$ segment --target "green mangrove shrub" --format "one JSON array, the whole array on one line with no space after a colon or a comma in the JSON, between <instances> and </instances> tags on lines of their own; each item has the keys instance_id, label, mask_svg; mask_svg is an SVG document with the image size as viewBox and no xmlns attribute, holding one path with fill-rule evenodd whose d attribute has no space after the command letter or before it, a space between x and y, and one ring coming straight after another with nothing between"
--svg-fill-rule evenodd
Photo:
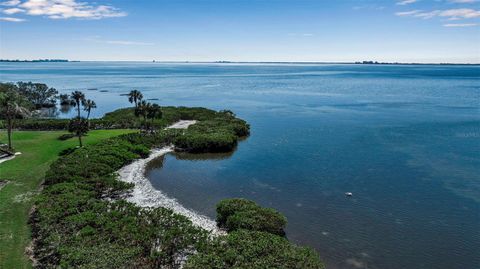
<instances>
[{"instance_id":1,"label":"green mangrove shrub","mask_svg":"<svg viewBox=\"0 0 480 269\"><path fill-rule=\"evenodd\" d=\"M225 226L228 231L233 231L241 229L256 231L262 231L282 236L286 235L285 234L284 229L286 225L287 221L285 217L282 214L275 210L270 208L256 208L256 209L245 211L241 211L237 212L233 215L228 218Z\"/></svg>"},{"instance_id":2,"label":"green mangrove shrub","mask_svg":"<svg viewBox=\"0 0 480 269\"><path fill-rule=\"evenodd\" d=\"M229 217L233 215L237 212L252 210L259 206L253 201L247 199L241 198L232 198L230 199L226 199L222 200L217 204L216 209L217 216L216 219L218 226L223 227L225 226L227 221Z\"/></svg>"},{"instance_id":3,"label":"green mangrove shrub","mask_svg":"<svg viewBox=\"0 0 480 269\"><path fill-rule=\"evenodd\" d=\"M264 232L243 230L239 230L230 233L226 236L219 237L199 250L197 254L190 257L184 267L186 269L206 268L213 269L243 269L260 268L305 269L324 269L325 267L317 253L313 250L309 248L295 246L283 237Z\"/></svg>"},{"instance_id":4,"label":"green mangrove shrub","mask_svg":"<svg viewBox=\"0 0 480 269\"><path fill-rule=\"evenodd\" d=\"M229 231L234 231L242 229L267 232L277 235L284 236L285 234L284 230L287 223L287 218L274 209L268 208L264 208L252 201L240 198L235 198L231 199L226 199L221 201L217 206L217 225Z\"/></svg>"},{"instance_id":5,"label":"green mangrove shrub","mask_svg":"<svg viewBox=\"0 0 480 269\"><path fill-rule=\"evenodd\" d=\"M174 139L173 143L179 150L186 151L194 153L217 152L227 152L232 150L236 147L238 138L234 134L217 133L205 134L200 132L188 130L183 135L179 135Z\"/></svg>"}]
</instances>

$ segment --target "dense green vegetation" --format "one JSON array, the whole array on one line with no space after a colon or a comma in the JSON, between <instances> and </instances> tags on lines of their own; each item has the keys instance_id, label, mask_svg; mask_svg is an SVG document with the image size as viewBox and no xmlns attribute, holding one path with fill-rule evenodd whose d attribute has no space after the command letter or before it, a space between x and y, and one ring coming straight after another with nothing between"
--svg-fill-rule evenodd
<instances>
[{"instance_id":1,"label":"dense green vegetation","mask_svg":"<svg viewBox=\"0 0 480 269\"><path fill-rule=\"evenodd\" d=\"M239 198L233 199L223 199L217 206L217 222L220 227L224 228L228 231L234 231L244 229L255 231L262 231L282 236L285 235L284 229L287 222L286 218L276 210L269 208L264 208L255 203L255 202Z\"/></svg>"},{"instance_id":2,"label":"dense green vegetation","mask_svg":"<svg viewBox=\"0 0 480 269\"><path fill-rule=\"evenodd\" d=\"M170 107L160 107L162 118L153 118L149 125L156 129L162 129L175 122L182 120L198 120L196 124L191 126L185 131L169 130L174 138L173 142L177 148L190 152L224 152L231 151L237 144L238 138L249 135L249 125L244 121L235 117L233 113L229 111L215 111L204 108ZM143 126L143 118L136 116L135 112L135 108L123 108L107 114L102 118L89 120L90 129L102 129L131 128L138 129ZM68 119L23 119L16 122L16 128L23 130L67 130L70 122Z\"/></svg>"},{"instance_id":3,"label":"dense green vegetation","mask_svg":"<svg viewBox=\"0 0 480 269\"><path fill-rule=\"evenodd\" d=\"M250 268L299 268L314 269L325 268L316 252L309 248L294 246L284 236L284 230L286 223L286 218L274 209L264 208L252 201L240 198L221 200L217 205L217 225L230 231L228 235L218 237L210 241L193 256L188 259L185 268L210 268L214 269L231 268L245 269Z\"/></svg>"},{"instance_id":4,"label":"dense green vegetation","mask_svg":"<svg viewBox=\"0 0 480 269\"><path fill-rule=\"evenodd\" d=\"M161 113L162 117L154 119L151 124L155 129L161 129L171 124L180 120L197 120L198 122L188 128L188 130L183 131L169 130L173 138L173 142L178 149L190 152L227 152L232 150L237 144L238 138L249 135L249 125L244 121L235 117L235 115L229 111L215 111L203 108L171 107L161 107ZM129 125L138 127L142 127L142 120L135 116L135 109L131 108L121 109L105 115L102 120L110 122L114 122L121 126Z\"/></svg>"},{"instance_id":5,"label":"dense green vegetation","mask_svg":"<svg viewBox=\"0 0 480 269\"><path fill-rule=\"evenodd\" d=\"M233 268L237 269L264 268L301 269L320 269L325 268L317 253L311 249L302 247L298 247L292 244L285 238L268 233L255 231L244 230L241 230L230 233L226 236L219 237L213 240L197 253L189 258L185 267L187 269L205 268L214 269L218 269Z\"/></svg>"},{"instance_id":6,"label":"dense green vegetation","mask_svg":"<svg viewBox=\"0 0 480 269\"><path fill-rule=\"evenodd\" d=\"M49 87L45 84L41 83L23 82L18 82L15 86L20 94L24 97L31 103L33 107L37 108L47 107L51 107L55 106L57 100L58 91L54 88Z\"/></svg>"},{"instance_id":7,"label":"dense green vegetation","mask_svg":"<svg viewBox=\"0 0 480 269\"><path fill-rule=\"evenodd\" d=\"M0 268L30 268L31 264L25 254L25 248L30 241L30 230L27 223L29 212L33 204L33 199L38 193L38 189L51 163L56 159L61 151L74 147L77 143L76 139L70 139L60 140L57 138L66 132L64 131L18 131L13 133L13 137L16 150L23 153L12 160L0 164L0 180L6 180L9 182L0 189ZM131 130L119 130L96 130L91 132L84 139L84 145L91 145L110 137L135 131ZM0 141L3 142L7 140L6 133L2 131L0 134Z\"/></svg>"},{"instance_id":8,"label":"dense green vegetation","mask_svg":"<svg viewBox=\"0 0 480 269\"><path fill-rule=\"evenodd\" d=\"M18 86L14 84L8 83L0 83L0 119L4 120L4 126L7 130L7 137L8 149L2 149L4 153L13 154L12 134L14 126L15 121L19 118L25 117L30 114L30 109L33 105L25 96L21 95Z\"/></svg>"},{"instance_id":9,"label":"dense green vegetation","mask_svg":"<svg viewBox=\"0 0 480 269\"><path fill-rule=\"evenodd\" d=\"M184 217L163 208L153 209L142 209L124 201L113 200L133 186L115 179L113 172L135 159L147 156L151 145L160 146L168 140L163 134L149 135L136 133L105 140L101 144L80 148L53 163L45 178L45 187L35 205L36 209L32 215L33 238L35 239L35 257L42 266L48 268L58 266L68 268L73 267L96 268L158 268L162 267L175 268L180 264L181 258L205 244L207 235L205 231L195 227ZM139 143L147 136L144 143ZM134 140L136 144L129 142Z\"/></svg>"}]
</instances>

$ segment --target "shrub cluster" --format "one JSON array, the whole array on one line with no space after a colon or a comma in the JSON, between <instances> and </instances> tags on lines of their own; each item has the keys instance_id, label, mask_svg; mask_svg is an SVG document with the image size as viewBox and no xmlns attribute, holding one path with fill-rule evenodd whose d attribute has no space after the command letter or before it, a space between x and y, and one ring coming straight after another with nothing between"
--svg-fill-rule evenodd
<instances>
[{"instance_id":1,"label":"shrub cluster","mask_svg":"<svg viewBox=\"0 0 480 269\"><path fill-rule=\"evenodd\" d=\"M56 130L66 130L69 122L69 119L44 119L27 118L27 119L16 120L15 128L19 129L20 130L43 130L47 131Z\"/></svg>"},{"instance_id":2,"label":"shrub cluster","mask_svg":"<svg viewBox=\"0 0 480 269\"><path fill-rule=\"evenodd\" d=\"M284 230L287 223L286 217L274 209L268 208L264 208L252 201L240 198L235 198L231 199L226 199L221 201L217 206L217 224L228 231L234 231L242 229L267 232L277 235L284 236L285 234Z\"/></svg>"},{"instance_id":3,"label":"shrub cluster","mask_svg":"<svg viewBox=\"0 0 480 269\"><path fill-rule=\"evenodd\" d=\"M191 118L199 121L188 128L184 135L178 136L173 143L179 148L191 152L199 153L202 152L227 152L232 150L236 147L239 138L249 135L249 125L244 121L224 112L216 112L213 114L207 114L212 118L209 118L205 115L201 114Z\"/></svg>"},{"instance_id":4,"label":"shrub cluster","mask_svg":"<svg viewBox=\"0 0 480 269\"><path fill-rule=\"evenodd\" d=\"M70 119L45 119L29 118L21 119L16 121L15 128L21 130L42 130L46 131L61 130L67 130ZM126 121L119 121L107 120L103 119L90 119L90 129L119 129L138 128L134 123ZM2 124L0 122L0 127Z\"/></svg>"},{"instance_id":5,"label":"shrub cluster","mask_svg":"<svg viewBox=\"0 0 480 269\"><path fill-rule=\"evenodd\" d=\"M227 152L231 151L236 147L239 137L249 136L249 125L243 120L236 118L232 112L228 111L216 111L204 108L194 107L195 108L179 107L161 107L162 117L149 122L155 129L160 130L173 123L180 120L197 120L198 122L190 127L186 130L172 130L168 131L169 137L168 142L173 143L179 151L180 150L194 153L215 152ZM90 129L124 129L129 128L133 129L142 127L142 119L135 116L135 108L123 108L106 114L103 118L90 120ZM67 130L69 123L69 119L21 119L16 124L16 128L23 130ZM66 136L61 139L68 139Z\"/></svg>"},{"instance_id":6,"label":"shrub cluster","mask_svg":"<svg viewBox=\"0 0 480 269\"><path fill-rule=\"evenodd\" d=\"M237 137L231 134L225 133L217 133L205 134L198 132L189 130L182 135L178 135L174 140L174 143L177 149L182 151L186 151L194 153L217 152L227 152L232 150L236 147L237 143Z\"/></svg>"},{"instance_id":7,"label":"shrub cluster","mask_svg":"<svg viewBox=\"0 0 480 269\"><path fill-rule=\"evenodd\" d=\"M325 269L324 265L315 251L309 248L295 246L284 237L284 230L286 223L286 218L278 212L269 208L263 208L254 202L246 199L236 198L223 200L217 204L217 225L230 231L228 235L219 237L211 241L199 250L197 254L188 259L185 269L202 268L222 269L226 268L245 269L251 268L316 269Z\"/></svg>"},{"instance_id":8,"label":"shrub cluster","mask_svg":"<svg viewBox=\"0 0 480 269\"><path fill-rule=\"evenodd\" d=\"M263 268L302 269L323 269L325 268L317 253L309 248L295 246L283 237L264 232L244 230L240 230L229 233L227 236L216 238L195 255L189 258L184 268L187 269L206 268L213 269L224 269L231 268L240 269Z\"/></svg>"}]
</instances>

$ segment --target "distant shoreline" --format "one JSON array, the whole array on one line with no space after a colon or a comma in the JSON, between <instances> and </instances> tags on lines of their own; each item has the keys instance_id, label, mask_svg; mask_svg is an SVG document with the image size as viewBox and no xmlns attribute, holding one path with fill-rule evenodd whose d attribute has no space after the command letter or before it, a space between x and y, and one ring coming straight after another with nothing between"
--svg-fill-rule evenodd
<instances>
[{"instance_id":1,"label":"distant shoreline","mask_svg":"<svg viewBox=\"0 0 480 269\"><path fill-rule=\"evenodd\" d=\"M480 63L420 63L386 62L366 61L358 62L312 62L304 61L306 62L298 61L257 61L259 62L253 61L159 61L155 60L151 61L132 61L128 60L124 61L120 60L116 61L88 60L81 61L79 60L48 59L42 60L10 60L0 59L0 63L67 63L90 62L123 62L127 63L129 62L136 63L134 62L143 63L161 63L188 64L303 64L307 65L309 64L313 65L317 64L330 65L445 65L468 66L476 66L480 65Z\"/></svg>"},{"instance_id":2,"label":"distant shoreline","mask_svg":"<svg viewBox=\"0 0 480 269\"><path fill-rule=\"evenodd\" d=\"M77 61L71 61L64 59L46 59L28 60L21 60L17 59L13 60L5 59L0 59L0 62L6 62L23 63L21 62L35 63L40 62L38 63L49 62L79 62Z\"/></svg>"}]
</instances>

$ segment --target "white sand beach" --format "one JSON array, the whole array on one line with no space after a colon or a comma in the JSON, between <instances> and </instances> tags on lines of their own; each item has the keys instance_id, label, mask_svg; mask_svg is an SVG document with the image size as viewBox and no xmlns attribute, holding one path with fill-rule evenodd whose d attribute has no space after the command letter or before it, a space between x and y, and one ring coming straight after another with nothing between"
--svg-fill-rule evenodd
<instances>
[{"instance_id":1,"label":"white sand beach","mask_svg":"<svg viewBox=\"0 0 480 269\"><path fill-rule=\"evenodd\" d=\"M218 235L224 233L216 226L216 222L192 210L186 208L177 201L176 199L169 197L161 191L154 188L147 177L145 177L145 170L148 163L157 158L174 150L174 146L169 146L153 150L148 158L143 159L139 159L128 165L122 168L118 172L119 176L118 179L122 181L136 184L130 196L126 198L126 200L142 207L163 207L168 208L179 214L186 216L193 222L193 224L211 232L215 235ZM197 121L180 121L166 128L184 129L196 122Z\"/></svg>"}]
</instances>

